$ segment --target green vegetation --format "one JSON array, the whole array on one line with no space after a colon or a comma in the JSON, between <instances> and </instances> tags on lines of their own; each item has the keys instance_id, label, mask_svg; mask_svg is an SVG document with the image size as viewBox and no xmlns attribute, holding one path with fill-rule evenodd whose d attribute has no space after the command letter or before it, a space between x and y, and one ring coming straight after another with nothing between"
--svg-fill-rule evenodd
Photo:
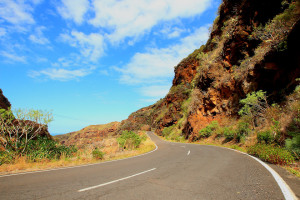
<instances>
[{"instance_id":1,"label":"green vegetation","mask_svg":"<svg viewBox=\"0 0 300 200\"><path fill-rule=\"evenodd\" d=\"M226 140L226 141L230 141L233 140L236 132L233 127L225 127L223 130L223 135L225 136Z\"/></svg>"},{"instance_id":2,"label":"green vegetation","mask_svg":"<svg viewBox=\"0 0 300 200\"><path fill-rule=\"evenodd\" d=\"M51 160L56 159L56 160L61 158L61 156L68 157L72 157L75 152L76 154L77 150L78 149L74 146L67 147L63 145L60 145L55 141L46 137L42 137L38 136L35 140L31 140L28 144L28 148L26 149L25 154L29 159L29 160L34 162L39 161L46 159Z\"/></svg>"},{"instance_id":3,"label":"green vegetation","mask_svg":"<svg viewBox=\"0 0 300 200\"><path fill-rule=\"evenodd\" d=\"M123 132L120 137L117 138L118 143L121 148L126 149L130 149L137 148L140 144L142 140L141 140L140 136L132 131L123 131Z\"/></svg>"},{"instance_id":4,"label":"green vegetation","mask_svg":"<svg viewBox=\"0 0 300 200\"><path fill-rule=\"evenodd\" d=\"M11 110L0 109L0 135L1 137L0 144L5 151L12 151L19 155L25 152L27 148L28 142L34 139L39 135L46 132L48 123L50 123L53 119L52 114L49 112L38 110L34 110L32 109L28 110L24 110L20 109L14 110L14 114Z\"/></svg>"},{"instance_id":5,"label":"green vegetation","mask_svg":"<svg viewBox=\"0 0 300 200\"><path fill-rule=\"evenodd\" d=\"M102 160L104 157L105 153L101 151L97 148L95 148L92 152L93 159L94 158L100 160L98 159Z\"/></svg>"},{"instance_id":6,"label":"green vegetation","mask_svg":"<svg viewBox=\"0 0 300 200\"><path fill-rule=\"evenodd\" d=\"M294 158L290 152L285 149L278 146L263 144L257 144L248 148L248 153L252 155L257 156L262 159L268 162L275 164L286 165L291 164L294 162Z\"/></svg>"},{"instance_id":7,"label":"green vegetation","mask_svg":"<svg viewBox=\"0 0 300 200\"><path fill-rule=\"evenodd\" d=\"M217 121L212 121L211 124L208 125L204 128L199 131L199 138L206 138L212 135L212 133L214 133L219 127L219 125Z\"/></svg>"},{"instance_id":8,"label":"green vegetation","mask_svg":"<svg viewBox=\"0 0 300 200\"><path fill-rule=\"evenodd\" d=\"M277 48L281 49L284 48L286 49L285 40L287 36L289 31L297 21L298 20L298 16L296 7L297 7L296 3L300 4L298 3L300 2L292 1L289 5L287 9L285 9L283 13L279 14L272 19L274 20L269 21L265 26L261 25L255 28L250 38L258 39L267 42L271 44L272 46L277 45ZM285 4L288 2L284 1L287 2L283 4Z\"/></svg>"},{"instance_id":9,"label":"green vegetation","mask_svg":"<svg viewBox=\"0 0 300 200\"><path fill-rule=\"evenodd\" d=\"M255 127L257 125L255 124L258 117L263 117L265 113L267 108L269 107L267 101L266 92L263 92L261 89L260 91L249 93L245 99L240 100L240 103L244 105L240 110L238 113L238 114L242 116L246 115L249 116L252 122L253 127Z\"/></svg>"},{"instance_id":10,"label":"green vegetation","mask_svg":"<svg viewBox=\"0 0 300 200\"><path fill-rule=\"evenodd\" d=\"M68 147L59 144L51 138L47 131L47 125L53 120L52 116L53 115L49 112L38 110L32 110L34 109L26 110L18 109L13 112L9 109L9 110L0 109L0 143L1 147L0 154L0 165L7 163L12 163L16 157L26 156L29 162L37 162L46 159L51 160L60 159L62 156L67 157L71 157L77 150L74 146Z\"/></svg>"}]
</instances>

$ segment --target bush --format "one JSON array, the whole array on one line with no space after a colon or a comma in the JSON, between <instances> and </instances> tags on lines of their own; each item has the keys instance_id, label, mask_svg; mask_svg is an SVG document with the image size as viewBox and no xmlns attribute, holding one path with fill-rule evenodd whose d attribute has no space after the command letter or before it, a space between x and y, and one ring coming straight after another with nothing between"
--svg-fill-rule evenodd
<instances>
[{"instance_id":1,"label":"bush","mask_svg":"<svg viewBox=\"0 0 300 200\"><path fill-rule=\"evenodd\" d=\"M173 124L172 126L166 127L163 129L162 133L163 137L168 137L171 133L174 127L175 127Z\"/></svg>"},{"instance_id":2,"label":"bush","mask_svg":"<svg viewBox=\"0 0 300 200\"><path fill-rule=\"evenodd\" d=\"M291 139L287 139L285 142L285 146L291 153L295 155L298 160L299 160L300 156L300 135L296 136Z\"/></svg>"},{"instance_id":3,"label":"bush","mask_svg":"<svg viewBox=\"0 0 300 200\"><path fill-rule=\"evenodd\" d=\"M140 145L141 141L141 138L135 133L131 131L123 131L122 135L118 138L117 139L118 142L120 147L124 149L131 149L136 148Z\"/></svg>"},{"instance_id":4,"label":"bush","mask_svg":"<svg viewBox=\"0 0 300 200\"><path fill-rule=\"evenodd\" d=\"M92 154L93 158L102 160L104 157L105 153L101 151L97 148L94 150L93 150Z\"/></svg>"},{"instance_id":5,"label":"bush","mask_svg":"<svg viewBox=\"0 0 300 200\"><path fill-rule=\"evenodd\" d=\"M68 146L61 145L59 144L55 141L46 137L43 137L39 136L34 140L30 140L27 145L28 145L27 150L22 154L26 154L32 161L37 161L43 159L50 159L48 160L54 159L58 159L63 155L67 157L72 157L73 153L77 152L77 148L74 146L66 147Z\"/></svg>"},{"instance_id":6,"label":"bush","mask_svg":"<svg viewBox=\"0 0 300 200\"><path fill-rule=\"evenodd\" d=\"M232 127L226 127L223 129L223 133L227 141L229 141L233 139L234 139L236 132Z\"/></svg>"},{"instance_id":7,"label":"bush","mask_svg":"<svg viewBox=\"0 0 300 200\"><path fill-rule=\"evenodd\" d=\"M272 143L276 140L275 139L271 131L272 130L266 130L264 131L258 132L257 135L257 139L259 143L271 144Z\"/></svg>"},{"instance_id":8,"label":"bush","mask_svg":"<svg viewBox=\"0 0 300 200\"><path fill-rule=\"evenodd\" d=\"M0 147L8 151L12 151L16 154L20 155L24 153L27 149L29 142L33 140L40 135L47 133L47 125L53 120L52 113L44 111L29 109L31 110L21 109L17 109L12 112L9 108L8 110L0 109L0 137L2 141L0 143Z\"/></svg>"},{"instance_id":9,"label":"bush","mask_svg":"<svg viewBox=\"0 0 300 200\"><path fill-rule=\"evenodd\" d=\"M240 142L242 138L243 138L249 134L251 130L249 127L249 123L243 122L239 122L238 125L236 132L236 136L235 137L238 142Z\"/></svg>"},{"instance_id":10,"label":"bush","mask_svg":"<svg viewBox=\"0 0 300 200\"><path fill-rule=\"evenodd\" d=\"M275 164L286 165L291 164L294 162L294 158L291 153L287 150L279 147L265 144L257 144L248 148L248 153L250 154L258 157L265 161Z\"/></svg>"},{"instance_id":11,"label":"bush","mask_svg":"<svg viewBox=\"0 0 300 200\"><path fill-rule=\"evenodd\" d=\"M199 131L199 138L203 137L206 138L212 135L212 133L216 132L216 131L219 127L219 125L217 121L212 121L211 124L208 125L204 128Z\"/></svg>"},{"instance_id":12,"label":"bush","mask_svg":"<svg viewBox=\"0 0 300 200\"><path fill-rule=\"evenodd\" d=\"M11 152L4 151L0 151L0 165L5 164L11 163L14 159L15 155Z\"/></svg>"}]
</instances>

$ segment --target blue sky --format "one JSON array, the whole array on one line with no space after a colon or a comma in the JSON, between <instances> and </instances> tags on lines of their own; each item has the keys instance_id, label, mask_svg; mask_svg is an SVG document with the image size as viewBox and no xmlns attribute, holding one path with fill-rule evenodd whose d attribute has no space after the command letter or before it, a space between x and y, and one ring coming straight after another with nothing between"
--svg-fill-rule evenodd
<instances>
[{"instance_id":1,"label":"blue sky","mask_svg":"<svg viewBox=\"0 0 300 200\"><path fill-rule=\"evenodd\" d=\"M76 0L0 0L0 87L11 103L13 108L30 108L51 111L55 120L48 126L51 134L65 133L78 130L88 125L95 124L102 124L114 121L120 121L127 118L129 114L141 108L152 104L165 96L171 86L174 75L174 67L185 57L206 42L208 38L208 30L216 15L220 0Z\"/></svg>"}]
</instances>

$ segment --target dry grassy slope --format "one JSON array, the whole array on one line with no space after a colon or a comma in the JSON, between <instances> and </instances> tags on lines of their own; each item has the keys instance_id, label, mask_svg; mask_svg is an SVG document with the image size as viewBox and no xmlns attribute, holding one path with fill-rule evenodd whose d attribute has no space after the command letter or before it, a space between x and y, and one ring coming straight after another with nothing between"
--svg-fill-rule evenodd
<instances>
[{"instance_id":1,"label":"dry grassy slope","mask_svg":"<svg viewBox=\"0 0 300 200\"><path fill-rule=\"evenodd\" d=\"M78 131L56 136L53 137L61 143L67 145L75 145L80 148L82 148L88 145L96 145L96 147L98 143L100 144L104 138L107 138L115 135L116 131L119 126L120 122L112 122L107 124L101 125L91 125L84 128Z\"/></svg>"},{"instance_id":2,"label":"dry grassy slope","mask_svg":"<svg viewBox=\"0 0 300 200\"><path fill-rule=\"evenodd\" d=\"M166 96L155 104L132 113L127 120L122 121L118 131L139 129L148 124L160 135L165 127L173 126L174 130L188 138L192 139L198 132L202 128L213 120L220 120L225 117L235 116L240 108L239 102L247 93L258 90L267 91L270 102L282 102L285 96L292 92L297 84L295 78L300 77L299 42L300 29L299 16L299 3L296 5L295 1L270 0L224 0L219 9L219 15L214 22L210 38L206 44L181 61L175 68L175 75L172 88ZM285 11L291 2L297 7L292 12L292 17L280 28L273 24L269 31L258 37L257 27L264 26L279 14Z\"/></svg>"}]
</instances>

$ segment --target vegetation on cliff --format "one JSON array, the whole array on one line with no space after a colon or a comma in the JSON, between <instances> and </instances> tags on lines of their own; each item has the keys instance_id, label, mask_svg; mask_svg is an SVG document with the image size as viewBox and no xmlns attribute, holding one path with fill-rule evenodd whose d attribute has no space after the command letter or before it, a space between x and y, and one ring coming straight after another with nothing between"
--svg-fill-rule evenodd
<instances>
[{"instance_id":1,"label":"vegetation on cliff","mask_svg":"<svg viewBox=\"0 0 300 200\"><path fill-rule=\"evenodd\" d=\"M250 148L249 152L255 155L261 155L255 152L256 149L266 149L267 154L273 152L283 155L282 160L274 159L265 159L271 162L284 164L290 163L294 160L299 160L299 137L300 133L299 120L299 86L300 69L299 65L300 5L299 1L291 0L242 1L224 0L220 6L218 16L212 25L210 37L206 44L197 49L175 67L175 75L171 89L165 97L153 105L141 109L131 114L128 119L122 122L118 132L138 129L142 126L149 125L157 134L176 141L209 141L215 143L234 145L246 148ZM275 151L268 151L271 147Z\"/></svg>"}]
</instances>

